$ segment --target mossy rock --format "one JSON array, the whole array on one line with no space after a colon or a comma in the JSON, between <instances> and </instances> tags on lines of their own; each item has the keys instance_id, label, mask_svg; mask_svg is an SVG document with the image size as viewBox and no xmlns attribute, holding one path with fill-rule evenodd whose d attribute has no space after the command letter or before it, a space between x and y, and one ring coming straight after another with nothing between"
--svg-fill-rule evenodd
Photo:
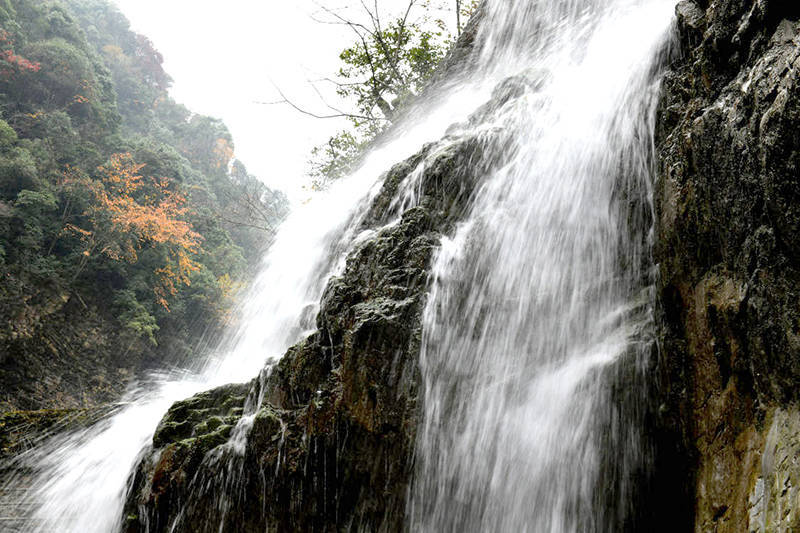
<instances>
[{"instance_id":1,"label":"mossy rock","mask_svg":"<svg viewBox=\"0 0 800 533\"><path fill-rule=\"evenodd\" d=\"M189 398L173 404L159 424L154 435L153 443L155 448L161 448L182 441L196 441L205 445L215 443L214 446L224 443L237 421L241 418L244 404L251 387L251 383L227 385L208 391L203 392Z\"/></svg>"}]
</instances>

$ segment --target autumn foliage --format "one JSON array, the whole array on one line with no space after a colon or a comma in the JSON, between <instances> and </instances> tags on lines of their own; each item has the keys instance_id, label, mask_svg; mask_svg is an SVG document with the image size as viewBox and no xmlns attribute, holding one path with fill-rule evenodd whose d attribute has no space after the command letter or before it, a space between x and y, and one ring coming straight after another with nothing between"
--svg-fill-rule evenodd
<instances>
[{"instance_id":1,"label":"autumn foliage","mask_svg":"<svg viewBox=\"0 0 800 533\"><path fill-rule=\"evenodd\" d=\"M82 264L86 264L90 258L100 255L116 261L137 262L140 250L146 247L160 247L167 255L164 264L157 267L154 273L157 279L154 289L157 300L164 308L168 308L168 298L176 294L179 285L190 285L190 273L199 270L199 265L191 258L200 251L201 237L185 219L188 212L185 195L170 188L170 181L165 178L144 177L140 174L145 165L136 163L128 152L111 155L110 161L97 169L98 179L93 179L73 168L68 168L63 175L61 185L66 190L90 195L90 202L80 215L80 223L66 223L63 230L78 237L84 244Z\"/></svg>"},{"instance_id":2,"label":"autumn foliage","mask_svg":"<svg viewBox=\"0 0 800 533\"><path fill-rule=\"evenodd\" d=\"M170 365L201 357L195 338L222 336L239 290L261 265L261 256L288 207L284 196L268 188L235 159L232 135L222 121L193 113L168 95L171 80L163 68L163 58L147 38L130 31L130 24L110 0L0 0L0 280L0 347L24 338L50 352L40 340L67 324L80 341L60 343L59 350L83 352L83 338L103 345L92 352L93 362L130 362L129 369L161 360ZM18 360L22 369L28 359Z\"/></svg>"},{"instance_id":3,"label":"autumn foliage","mask_svg":"<svg viewBox=\"0 0 800 533\"><path fill-rule=\"evenodd\" d=\"M0 30L0 62L0 74L4 77L9 77L18 71L24 71L35 72L39 71L41 67L40 63L31 61L21 56L17 55L13 49L14 43L8 32L4 30Z\"/></svg>"}]
</instances>

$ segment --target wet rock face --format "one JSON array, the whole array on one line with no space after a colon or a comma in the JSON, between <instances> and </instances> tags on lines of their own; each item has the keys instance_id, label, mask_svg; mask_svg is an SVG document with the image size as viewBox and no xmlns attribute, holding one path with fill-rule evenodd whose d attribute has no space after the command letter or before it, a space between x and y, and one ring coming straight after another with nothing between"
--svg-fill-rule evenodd
<instances>
[{"instance_id":1,"label":"wet rock face","mask_svg":"<svg viewBox=\"0 0 800 533\"><path fill-rule=\"evenodd\" d=\"M234 426L241 418L246 397L250 389L250 383L225 386L199 394L173 405L159 424L154 435L153 445L157 452L145 458L136 472L133 481L133 486L139 493L138 501L129 503L125 511L125 530L135 531L139 529L139 507L147 508L147 522L157 525L167 522L174 508L182 504L181 498L187 479L198 471L207 453L228 441Z\"/></svg>"},{"instance_id":2,"label":"wet rock face","mask_svg":"<svg viewBox=\"0 0 800 533\"><path fill-rule=\"evenodd\" d=\"M40 410L92 408L119 400L137 372L153 367L158 359L155 348L135 339L129 339L119 332L117 323L105 311L86 307L65 293L55 292L37 297L35 303L20 302L21 309L17 316L0 327L0 413Z\"/></svg>"},{"instance_id":3,"label":"wet rock face","mask_svg":"<svg viewBox=\"0 0 800 533\"><path fill-rule=\"evenodd\" d=\"M656 193L656 260L660 265L660 300L662 312L662 397L665 426L679 429L689 462L686 503L695 508L694 526L697 531L784 531L763 518L776 505L763 467L767 448L773 456L782 456L781 445L770 440L771 426L781 416L792 420L800 393L800 141L800 3L777 0L710 0L679 2L677 14L680 53L665 81L657 132L659 166Z\"/></svg>"},{"instance_id":4,"label":"wet rock face","mask_svg":"<svg viewBox=\"0 0 800 533\"><path fill-rule=\"evenodd\" d=\"M445 142L424 147L420 153L392 168L384 178L383 188L364 217L362 237L350 252L343 272L329 281L322 298L316 332L291 348L273 369L251 384L210 391L174 405L159 426L152 451L143 459L135 475L125 515L125 531L218 531L221 524L226 530L265 531L402 531L416 427L419 378L417 364L421 331L421 318L431 259L442 235L453 231L466 206L477 180L493 162L482 160L484 137L449 137ZM424 168L415 187L416 201L403 206L403 186L424 161ZM231 436L237 422L251 427L246 443ZM264 401L256 413L242 418L242 407L261 396Z\"/></svg>"},{"instance_id":5,"label":"wet rock face","mask_svg":"<svg viewBox=\"0 0 800 533\"><path fill-rule=\"evenodd\" d=\"M3 479L2 470L14 457L30 449L41 442L53 433L85 427L90 425L102 417L108 415L110 408L106 406L97 408L71 409L57 409L30 411L13 411L0 413L0 479Z\"/></svg>"}]
</instances>

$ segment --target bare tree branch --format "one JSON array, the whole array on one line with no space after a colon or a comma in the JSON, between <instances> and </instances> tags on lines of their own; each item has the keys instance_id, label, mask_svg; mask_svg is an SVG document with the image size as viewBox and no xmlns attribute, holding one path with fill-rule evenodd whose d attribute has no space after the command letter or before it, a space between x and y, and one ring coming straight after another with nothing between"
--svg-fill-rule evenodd
<instances>
[{"instance_id":1,"label":"bare tree branch","mask_svg":"<svg viewBox=\"0 0 800 533\"><path fill-rule=\"evenodd\" d=\"M455 0L456 6L456 32L457 36L460 36L461 32L461 0Z\"/></svg>"},{"instance_id":2,"label":"bare tree branch","mask_svg":"<svg viewBox=\"0 0 800 533\"><path fill-rule=\"evenodd\" d=\"M309 80L307 80L309 84L315 92L321 101L330 109L340 114L349 114L344 111L329 104L326 100L322 94L313 82Z\"/></svg>"},{"instance_id":3,"label":"bare tree branch","mask_svg":"<svg viewBox=\"0 0 800 533\"><path fill-rule=\"evenodd\" d=\"M334 85L338 87L353 87L365 85L366 81L356 82L344 82L338 81L329 77L324 77L311 80L306 80L310 83L327 82Z\"/></svg>"},{"instance_id":4,"label":"bare tree branch","mask_svg":"<svg viewBox=\"0 0 800 533\"><path fill-rule=\"evenodd\" d=\"M331 9L316 2L316 4L319 8L335 18L339 22L325 21L318 21L323 23L347 25L360 37L363 38L362 34L356 29L361 29L372 37L376 36L371 29L364 25L347 19L342 16ZM318 19L312 17L313 21Z\"/></svg>"},{"instance_id":5,"label":"bare tree branch","mask_svg":"<svg viewBox=\"0 0 800 533\"><path fill-rule=\"evenodd\" d=\"M341 111L334 114L326 115L320 115L304 109L285 96L285 94L276 85L275 88L283 99L276 101L267 102L259 101L254 102L261 105L273 105L286 104L301 113L318 119L341 118L352 118L371 121L380 120L380 118L353 113L349 113Z\"/></svg>"}]
</instances>

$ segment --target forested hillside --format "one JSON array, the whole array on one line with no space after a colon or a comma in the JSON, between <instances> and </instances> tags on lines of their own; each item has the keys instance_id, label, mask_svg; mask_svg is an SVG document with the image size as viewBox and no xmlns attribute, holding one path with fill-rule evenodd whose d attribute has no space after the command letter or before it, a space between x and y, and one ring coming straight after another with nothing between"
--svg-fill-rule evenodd
<instances>
[{"instance_id":1,"label":"forested hillside","mask_svg":"<svg viewBox=\"0 0 800 533\"><path fill-rule=\"evenodd\" d=\"M0 273L0 410L88 405L116 398L132 376L142 369L180 364L197 355L198 340L215 337L232 308L235 292L247 279L288 208L284 196L267 188L234 159L233 139L223 122L193 113L169 97L170 76L162 69L162 58L147 38L132 32L125 17L105 0L45 2L34 0L0 0Z\"/></svg>"}]
</instances>

